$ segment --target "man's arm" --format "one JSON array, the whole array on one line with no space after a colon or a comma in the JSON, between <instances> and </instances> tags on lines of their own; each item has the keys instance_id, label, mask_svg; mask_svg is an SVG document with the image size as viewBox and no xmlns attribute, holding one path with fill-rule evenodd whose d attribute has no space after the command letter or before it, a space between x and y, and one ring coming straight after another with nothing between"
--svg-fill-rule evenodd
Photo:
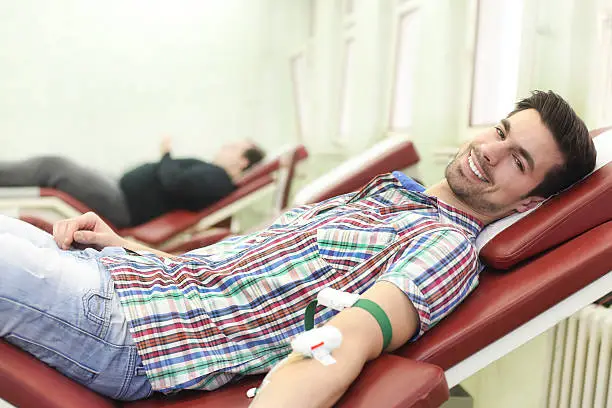
<instances>
[{"instance_id":1,"label":"man's arm","mask_svg":"<svg viewBox=\"0 0 612 408\"><path fill-rule=\"evenodd\" d=\"M58 246L62 249L69 249L73 243L100 248L111 246L117 246L126 248L135 251L149 252L164 257L172 257L172 255L164 252L156 250L128 240L118 235L96 214L92 212L89 212L76 217L56 222L53 226L53 236Z\"/></svg>"},{"instance_id":2,"label":"man's arm","mask_svg":"<svg viewBox=\"0 0 612 408\"><path fill-rule=\"evenodd\" d=\"M332 325L341 331L343 337L341 347L331 352L337 363L327 366L322 365L318 360L306 359L282 366L269 376L269 384L259 391L251 407L323 407L332 406L343 394L358 375L366 362L379 356L382 351L383 339L381 329L374 317L361 308L347 308L330 320L327 324ZM404 344L416 332L419 322L418 314L408 297L396 286L388 282L378 282L365 292L362 298L374 301L385 311L392 325L393 333L391 342L386 351L394 350Z\"/></svg>"}]
</instances>

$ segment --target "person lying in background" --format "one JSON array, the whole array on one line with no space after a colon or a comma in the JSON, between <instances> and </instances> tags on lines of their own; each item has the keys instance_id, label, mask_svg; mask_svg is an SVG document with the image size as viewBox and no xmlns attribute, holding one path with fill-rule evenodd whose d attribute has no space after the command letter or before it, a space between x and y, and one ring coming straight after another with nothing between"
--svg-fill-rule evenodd
<instances>
[{"instance_id":1,"label":"person lying in background","mask_svg":"<svg viewBox=\"0 0 612 408\"><path fill-rule=\"evenodd\" d=\"M445 179L423 191L415 191L400 173L380 175L359 191L289 210L264 231L230 239L178 256L152 250L118 236L92 212L54 224L53 236L8 216L0 219L0 288L0 336L87 387L111 398L129 400L145 398L155 392L171 393L186 389L212 390L244 376L272 371L253 401L253 407L314 407L334 405L355 379L367 361L419 338L459 305L477 286L482 268L474 241L484 226L510 214L527 210L588 174L595 166L596 151L585 125L568 104L554 92L536 92L520 102L508 116L464 145L445 171ZM356 294L379 313L353 306L337 312L329 308L314 309L314 325L341 333L342 342L331 354L336 363L326 366L316 359L284 360L292 354L291 338L303 336L304 311L325 287ZM92 246L84 250L70 249L74 243Z\"/></svg>"},{"instance_id":2,"label":"person lying in background","mask_svg":"<svg viewBox=\"0 0 612 408\"><path fill-rule=\"evenodd\" d=\"M208 162L192 158L175 159L171 157L171 138L165 137L161 144L161 159L157 162L144 164L124 174L118 181L66 158L54 156L37 157L21 161L0 162L0 187L23 187L32 186L53 188L65 192L81 202L118 228L123 228L139 225L168 212L181 209L195 211L205 208L233 192L236 188L234 182L245 171L263 159L265 153L250 141L241 141L223 145L212 161Z\"/></svg>"}]
</instances>

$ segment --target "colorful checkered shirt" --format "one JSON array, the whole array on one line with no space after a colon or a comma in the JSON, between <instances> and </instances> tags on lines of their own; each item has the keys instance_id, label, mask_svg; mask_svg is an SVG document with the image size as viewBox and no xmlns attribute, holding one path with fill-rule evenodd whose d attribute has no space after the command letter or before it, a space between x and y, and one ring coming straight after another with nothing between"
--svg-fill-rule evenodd
<instances>
[{"instance_id":1,"label":"colorful checkered shirt","mask_svg":"<svg viewBox=\"0 0 612 408\"><path fill-rule=\"evenodd\" d=\"M103 258L103 262L110 271L138 350L153 388L164 393L189 388L211 390L245 375L265 372L290 352L290 339L302 331L305 308L324 286L361 294L379 280L392 282L409 297L419 314L420 329L413 339L417 338L455 308L477 285L481 268L474 243L481 226L478 221L425 194L407 190L395 176L388 174L376 178L359 192L296 208L287 212L266 230L249 235L231 238L211 246L173 258L163 258L150 254L139 255L129 254ZM319 308L314 323L323 324L337 312L326 308Z\"/></svg>"}]
</instances>

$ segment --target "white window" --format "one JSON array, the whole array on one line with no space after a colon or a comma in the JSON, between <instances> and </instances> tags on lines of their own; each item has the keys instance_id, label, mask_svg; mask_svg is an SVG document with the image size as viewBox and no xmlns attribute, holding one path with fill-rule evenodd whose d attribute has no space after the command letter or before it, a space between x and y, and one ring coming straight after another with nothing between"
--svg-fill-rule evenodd
<instances>
[{"instance_id":1,"label":"white window","mask_svg":"<svg viewBox=\"0 0 612 408\"><path fill-rule=\"evenodd\" d=\"M344 63L343 68L341 112L340 125L340 139L345 140L351 131L351 124L354 120L355 92L355 71L354 56L355 42L351 39L346 39L345 44Z\"/></svg>"},{"instance_id":2,"label":"white window","mask_svg":"<svg viewBox=\"0 0 612 408\"><path fill-rule=\"evenodd\" d=\"M520 56L521 28L523 5L523 0L478 0L477 29L470 115L470 125L474 126L494 124L512 110L517 94Z\"/></svg>"},{"instance_id":3,"label":"white window","mask_svg":"<svg viewBox=\"0 0 612 408\"><path fill-rule=\"evenodd\" d=\"M298 130L299 140L303 140L308 134L308 127L310 123L309 104L309 97L307 93L309 89L308 85L308 79L307 62L303 52L290 59L293 88L294 98L296 107L296 111L298 126Z\"/></svg>"},{"instance_id":4,"label":"white window","mask_svg":"<svg viewBox=\"0 0 612 408\"><path fill-rule=\"evenodd\" d=\"M416 65L418 39L419 35L419 15L418 10L414 9L401 15L399 24L396 51L395 76L392 91L392 103L389 128L393 131L404 131L409 129L412 124L412 102L414 82L414 69Z\"/></svg>"}]
</instances>

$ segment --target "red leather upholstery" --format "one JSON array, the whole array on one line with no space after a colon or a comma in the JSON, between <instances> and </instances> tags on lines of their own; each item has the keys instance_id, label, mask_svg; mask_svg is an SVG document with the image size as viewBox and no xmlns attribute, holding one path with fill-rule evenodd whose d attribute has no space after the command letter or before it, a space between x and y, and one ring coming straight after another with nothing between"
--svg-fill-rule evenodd
<instances>
[{"instance_id":1,"label":"red leather upholstery","mask_svg":"<svg viewBox=\"0 0 612 408\"><path fill-rule=\"evenodd\" d=\"M449 316L415 343L406 345L396 352L399 355L440 366L445 370L496 340L600 277L612 270L612 221L609 221L534 259L515 268L509 273L500 273L493 270L488 270L481 274L479 287Z\"/></svg>"},{"instance_id":2,"label":"red leather upholstery","mask_svg":"<svg viewBox=\"0 0 612 408\"><path fill-rule=\"evenodd\" d=\"M21 408L106 408L115 407L138 408L153 408L170 407L174 408L199 407L247 407L250 401L246 396L246 392L249 388L260 385L261 377L253 377L213 392L185 392L169 397L159 395L143 401L120 403L103 397L70 380L26 353L0 340L0 397ZM378 406L383 407L430 408L437 407L449 398L449 393L443 371L439 367L389 355L385 355L368 364L346 394L342 398L336 406L341 407L353 408Z\"/></svg>"},{"instance_id":3,"label":"red leather upholstery","mask_svg":"<svg viewBox=\"0 0 612 408\"><path fill-rule=\"evenodd\" d=\"M58 408L108 408L116 406L114 402L101 396L60 374L28 354L0 340L0 397L19 408L23 407Z\"/></svg>"},{"instance_id":4,"label":"red leather upholstery","mask_svg":"<svg viewBox=\"0 0 612 408\"><path fill-rule=\"evenodd\" d=\"M549 200L540 208L503 231L486 244L480 252L480 257L486 264L499 269L508 269L519 262L567 240L595 226L612 219L612 162L592 174L586 179L574 186L569 190Z\"/></svg>"},{"instance_id":5,"label":"red leather upholstery","mask_svg":"<svg viewBox=\"0 0 612 408\"><path fill-rule=\"evenodd\" d=\"M338 403L336 407L359 408L384 407L436 408L449 398L449 392L443 370L436 366L398 357L391 355L385 355L369 363Z\"/></svg>"},{"instance_id":6,"label":"red leather upholstery","mask_svg":"<svg viewBox=\"0 0 612 408\"><path fill-rule=\"evenodd\" d=\"M302 145L302 148L297 150L293 151L291 157L284 158L286 162L287 160L286 169L287 172L284 176L284 180L281 191L279 193L277 208L280 211L288 206L288 201L292 183L295 174L297 162L302 159L306 151Z\"/></svg>"}]
</instances>

